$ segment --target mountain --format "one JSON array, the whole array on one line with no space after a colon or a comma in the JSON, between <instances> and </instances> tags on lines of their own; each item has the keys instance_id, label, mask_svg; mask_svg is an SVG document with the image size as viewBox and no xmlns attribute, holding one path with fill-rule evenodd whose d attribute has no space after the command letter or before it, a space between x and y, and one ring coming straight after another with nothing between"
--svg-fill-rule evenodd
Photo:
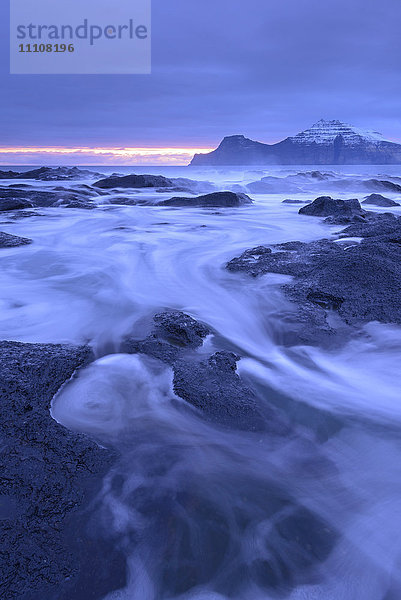
<instances>
[{"instance_id":1,"label":"mountain","mask_svg":"<svg viewBox=\"0 0 401 600\"><path fill-rule=\"evenodd\" d=\"M360 129L336 120L327 121L322 119L309 128L293 136L271 145L251 140L241 135L225 137L216 150L206 154L196 154L191 161L191 165L225 165L229 166L240 165L270 165L274 164L285 165L297 164L302 165L311 164L315 165L358 164L401 164L401 144L388 141L379 133Z\"/></svg>"}]
</instances>

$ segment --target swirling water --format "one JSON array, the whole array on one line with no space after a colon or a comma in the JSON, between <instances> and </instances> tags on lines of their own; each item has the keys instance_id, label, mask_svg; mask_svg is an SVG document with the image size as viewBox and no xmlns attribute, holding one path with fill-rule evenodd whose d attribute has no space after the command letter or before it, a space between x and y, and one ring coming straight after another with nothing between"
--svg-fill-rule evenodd
<instances>
[{"instance_id":1,"label":"swirling water","mask_svg":"<svg viewBox=\"0 0 401 600\"><path fill-rule=\"evenodd\" d=\"M2 218L1 230L34 239L33 245L2 250L0 278L0 338L31 342L91 343L99 358L59 393L53 405L53 416L67 427L84 432L118 448L122 457L105 479L96 507L99 530L126 553L129 580L123 589L109 594L105 600L218 599L254 600L285 597L294 600L395 600L401 597L400 564L401 487L400 440L401 410L398 371L401 355L401 332L396 326L368 324L362 336L336 350L281 345L286 328L280 316L293 310L279 289L284 276L268 275L255 280L225 271L224 264L248 247L294 240L308 241L335 234L336 228L297 214L298 206L280 204L285 196L279 191L255 195L255 204L234 209L189 209L148 206L111 206L104 201L96 210L41 208L37 216L24 219ZM292 432L285 436L231 431L206 422L172 393L172 370L148 358L119 354L121 337L131 332L141 332L153 313L163 308L178 308L209 324L224 343L242 355L239 373L257 389L260 406L272 403L287 417ZM222 187L257 178L254 174L206 173ZM141 197L162 199L165 194L142 192ZM209 338L201 352L213 351L213 338ZM311 198L305 191L290 197ZM323 181L318 193L327 193Z\"/></svg>"}]
</instances>

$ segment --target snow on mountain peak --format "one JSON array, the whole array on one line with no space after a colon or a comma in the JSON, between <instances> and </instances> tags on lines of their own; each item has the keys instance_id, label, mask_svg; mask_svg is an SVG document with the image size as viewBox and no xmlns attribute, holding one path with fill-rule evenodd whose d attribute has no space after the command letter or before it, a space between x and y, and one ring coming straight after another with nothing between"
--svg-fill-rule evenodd
<instances>
[{"instance_id":1,"label":"snow on mountain peak","mask_svg":"<svg viewBox=\"0 0 401 600\"><path fill-rule=\"evenodd\" d=\"M386 140L380 133L355 127L337 120L327 120L321 119L308 129L301 132L295 136L290 138L296 144L308 145L313 143L325 145L331 144L337 136L341 135L344 141L345 145L352 146L360 144L362 142L373 144L377 144Z\"/></svg>"}]
</instances>

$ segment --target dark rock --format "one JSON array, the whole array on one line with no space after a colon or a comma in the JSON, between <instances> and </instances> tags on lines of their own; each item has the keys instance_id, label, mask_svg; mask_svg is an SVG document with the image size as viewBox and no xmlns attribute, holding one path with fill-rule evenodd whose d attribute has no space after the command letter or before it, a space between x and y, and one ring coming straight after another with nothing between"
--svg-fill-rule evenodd
<instances>
[{"instance_id":1,"label":"dark rock","mask_svg":"<svg viewBox=\"0 0 401 600\"><path fill-rule=\"evenodd\" d=\"M366 186L371 189L379 191L385 191L397 193L401 193L401 185L392 182L387 180L370 179L366 181Z\"/></svg>"},{"instance_id":2,"label":"dark rock","mask_svg":"<svg viewBox=\"0 0 401 600\"><path fill-rule=\"evenodd\" d=\"M379 194L373 193L375 194L371 194L365 198L362 202L362 204L368 204L383 207L400 206L400 204L394 201Z\"/></svg>"},{"instance_id":3,"label":"dark rock","mask_svg":"<svg viewBox=\"0 0 401 600\"><path fill-rule=\"evenodd\" d=\"M309 301L318 305L325 309L330 310L338 310L341 306L344 301L344 298L341 298L322 292L313 291L308 293L307 298Z\"/></svg>"},{"instance_id":4,"label":"dark rock","mask_svg":"<svg viewBox=\"0 0 401 600\"><path fill-rule=\"evenodd\" d=\"M236 364L240 357L230 352L217 352L207 359L199 362L180 359L174 363L174 390L176 394L200 410L208 417L221 424L238 427L238 429L260 431L270 428L277 433L282 433L286 430L278 421L272 410L266 422L258 412L256 398L251 389L245 386L236 372Z\"/></svg>"},{"instance_id":5,"label":"dark rock","mask_svg":"<svg viewBox=\"0 0 401 600\"><path fill-rule=\"evenodd\" d=\"M233 259L229 264L228 269L232 271L243 270L242 267L246 262L249 266L249 273L251 273L251 268L253 263L259 264L260 257L273 253L272 252L271 248L263 246L259 246L252 249L246 251L242 254L240 258L239 269L236 268L237 263L235 262L239 259Z\"/></svg>"},{"instance_id":6,"label":"dark rock","mask_svg":"<svg viewBox=\"0 0 401 600\"><path fill-rule=\"evenodd\" d=\"M215 185L207 181L197 181L185 178L167 178L163 176L151 175L147 174L141 175L132 174L125 176L113 175L107 178L101 180L93 184L95 188L102 189L110 189L127 188L125 189L155 188L154 191L159 193L172 192L206 193L215 190Z\"/></svg>"},{"instance_id":7,"label":"dark rock","mask_svg":"<svg viewBox=\"0 0 401 600\"><path fill-rule=\"evenodd\" d=\"M28 211L29 210L17 210L19 211L12 212L8 214L7 215L7 219L10 220L17 220L25 218L41 216L43 216L44 215L40 213L32 210Z\"/></svg>"},{"instance_id":8,"label":"dark rock","mask_svg":"<svg viewBox=\"0 0 401 600\"><path fill-rule=\"evenodd\" d=\"M294 276L294 281L283 286L286 295L299 306L299 311L292 319L301 326L301 338L322 342L322 334L333 337L337 329L327 322L328 311L334 311L342 319L336 328L343 334L347 329L349 334L364 323L371 321L377 321L385 323L401 323L401 306L399 302L401 291L401 219L397 219L398 233L394 227L390 235L364 239L360 244L344 245L326 240L301 244L296 241L293 250L261 253L249 250L227 264L228 270L247 273L253 276L258 276L270 272L285 274ZM343 231L348 235L356 235L353 228L358 226L352 226ZM363 225L361 233L368 225Z\"/></svg>"},{"instance_id":9,"label":"dark rock","mask_svg":"<svg viewBox=\"0 0 401 600\"><path fill-rule=\"evenodd\" d=\"M146 354L169 364L173 364L175 360L183 356L185 349L195 349L201 346L205 337L212 332L206 326L181 311L170 310L161 313L157 313L153 318L153 327L151 332L144 340L138 340L131 338L126 338L122 344L122 351L129 353L141 353Z\"/></svg>"},{"instance_id":10,"label":"dark rock","mask_svg":"<svg viewBox=\"0 0 401 600\"><path fill-rule=\"evenodd\" d=\"M291 246L282 244L276 247L285 250L272 252L271 248L261 246L247 250L238 257L231 260L227 265L228 270L234 272L241 271L253 276L258 276L265 273L272 272L295 276L299 274L306 274L309 270L309 265L306 261L304 255L304 248L310 245L299 242L290 242ZM331 244L326 240L320 243L315 241L316 250L320 251L325 244Z\"/></svg>"},{"instance_id":11,"label":"dark rock","mask_svg":"<svg viewBox=\"0 0 401 600\"><path fill-rule=\"evenodd\" d=\"M77 167L43 167L23 172L15 172L11 171L5 172L0 171L0 179L30 179L44 181L54 181L87 178L93 178L100 177L102 174L87 170L83 170Z\"/></svg>"},{"instance_id":12,"label":"dark rock","mask_svg":"<svg viewBox=\"0 0 401 600\"><path fill-rule=\"evenodd\" d=\"M366 223L369 218L367 214L355 214L351 216L330 216L325 218L324 221L326 224L335 225L348 225L356 223Z\"/></svg>"},{"instance_id":13,"label":"dark rock","mask_svg":"<svg viewBox=\"0 0 401 600\"><path fill-rule=\"evenodd\" d=\"M64 206L69 207L90 208L90 202L87 198L76 193L71 193L68 191L43 191L19 189L4 187L0 189L0 210L5 211L23 208Z\"/></svg>"},{"instance_id":14,"label":"dark rock","mask_svg":"<svg viewBox=\"0 0 401 600\"><path fill-rule=\"evenodd\" d=\"M15 184L9 184L8 187L10 189L16 188L17 189L33 189L33 186L29 184L17 183Z\"/></svg>"},{"instance_id":15,"label":"dark rock","mask_svg":"<svg viewBox=\"0 0 401 600\"><path fill-rule=\"evenodd\" d=\"M201 411L205 417L224 425L244 430L257 430L268 429L277 433L288 432L280 418L272 411L267 410L262 416L258 408L254 392L246 386L236 372L236 363L241 358L230 352L217 352L206 359L196 351L202 344L203 340L210 332L209 328L180 311L168 311L155 315L153 330L144 340L125 339L120 351L130 353L141 353L158 359L172 366L174 373L174 390L176 394Z\"/></svg>"},{"instance_id":16,"label":"dark rock","mask_svg":"<svg viewBox=\"0 0 401 600\"><path fill-rule=\"evenodd\" d=\"M107 200L107 203L113 205L129 206L140 205L148 205L151 203L147 201L140 198L115 197L114 197Z\"/></svg>"},{"instance_id":17,"label":"dark rock","mask_svg":"<svg viewBox=\"0 0 401 600\"><path fill-rule=\"evenodd\" d=\"M14 171L8 170L10 171L0 171L0 179L13 179L19 175L19 173Z\"/></svg>"},{"instance_id":18,"label":"dark rock","mask_svg":"<svg viewBox=\"0 0 401 600\"><path fill-rule=\"evenodd\" d=\"M114 460L114 454L85 437L68 431L51 418L49 411L51 401L55 393L73 374L76 369L85 365L94 358L89 348L46 344L27 344L5 341L0 343L0 436L1 440L0 463L0 497L4 500L1 527L2 546L0 551L1 585L1 598L5 600L40 598L64 598L64 587L74 582L90 556L93 579L101 578L108 562L100 555L105 549L86 538L82 510L98 490L103 476ZM68 598L82 597L73 593Z\"/></svg>"},{"instance_id":19,"label":"dark rock","mask_svg":"<svg viewBox=\"0 0 401 600\"><path fill-rule=\"evenodd\" d=\"M92 198L98 196L102 196L107 195L107 192L103 192L90 186L85 184L81 184L73 187L57 186L50 188L50 191L57 192L63 192L75 194L84 197Z\"/></svg>"},{"instance_id":20,"label":"dark rock","mask_svg":"<svg viewBox=\"0 0 401 600\"><path fill-rule=\"evenodd\" d=\"M332 179L336 177L335 173L331 172L311 171L306 171L300 172L294 175L289 175L286 177L297 180L301 178L308 180L311 179L317 181L327 181Z\"/></svg>"},{"instance_id":21,"label":"dark rock","mask_svg":"<svg viewBox=\"0 0 401 600\"><path fill-rule=\"evenodd\" d=\"M179 311L168 311L154 315L154 324L155 322L154 332L156 336L174 345L181 347L197 348L201 346L205 337L210 333L209 328L187 315Z\"/></svg>"},{"instance_id":22,"label":"dark rock","mask_svg":"<svg viewBox=\"0 0 401 600\"><path fill-rule=\"evenodd\" d=\"M201 207L234 207L252 203L252 200L245 194L230 192L216 192L192 198L182 197L175 197L156 203L160 206L171 206L184 207L188 206Z\"/></svg>"},{"instance_id":23,"label":"dark rock","mask_svg":"<svg viewBox=\"0 0 401 600\"><path fill-rule=\"evenodd\" d=\"M341 232L341 237L360 237L369 238L385 236L400 235L401 233L401 217L397 217L392 213L374 214L376 213L368 213L368 218L366 222L351 224Z\"/></svg>"},{"instance_id":24,"label":"dark rock","mask_svg":"<svg viewBox=\"0 0 401 600\"><path fill-rule=\"evenodd\" d=\"M162 361L173 366L174 362L183 354L183 350L163 340L158 339L155 335L151 334L143 340L137 340L130 338L124 340L121 346L121 352L133 354L134 353L138 353L147 355Z\"/></svg>"},{"instance_id":25,"label":"dark rock","mask_svg":"<svg viewBox=\"0 0 401 600\"><path fill-rule=\"evenodd\" d=\"M291 242L286 242L279 244L278 243L275 247L278 249L283 250L299 250L305 246L306 242L294 241L289 241ZM263 248L263 246L261 247L257 247L259 248Z\"/></svg>"},{"instance_id":26,"label":"dark rock","mask_svg":"<svg viewBox=\"0 0 401 600\"><path fill-rule=\"evenodd\" d=\"M169 188L168 192L188 192L194 194L204 194L215 191L216 185L208 181L198 181L185 178L174 178L170 180L173 182L173 187ZM162 193L166 192L166 188L156 189L156 192Z\"/></svg>"},{"instance_id":27,"label":"dark rock","mask_svg":"<svg viewBox=\"0 0 401 600\"><path fill-rule=\"evenodd\" d=\"M58 205L58 206L68 208L75 208L79 209L92 210L96 208L96 205L90 202L82 200L74 199L66 199L61 201Z\"/></svg>"},{"instance_id":28,"label":"dark rock","mask_svg":"<svg viewBox=\"0 0 401 600\"><path fill-rule=\"evenodd\" d=\"M348 200L334 199L328 196L323 196L315 199L312 203L300 208L299 214L322 217L352 217L355 215L359 215L363 214L359 201L355 199Z\"/></svg>"},{"instance_id":29,"label":"dark rock","mask_svg":"<svg viewBox=\"0 0 401 600\"><path fill-rule=\"evenodd\" d=\"M0 248L5 248L16 247L24 245L31 244L32 240L28 238L21 237L12 235L4 232L0 232Z\"/></svg>"},{"instance_id":30,"label":"dark rock","mask_svg":"<svg viewBox=\"0 0 401 600\"><path fill-rule=\"evenodd\" d=\"M133 174L125 176L113 176L102 179L93 184L96 187L105 189L122 188L133 188L172 187L174 184L173 180L161 176L151 175L140 175Z\"/></svg>"},{"instance_id":31,"label":"dark rock","mask_svg":"<svg viewBox=\"0 0 401 600\"><path fill-rule=\"evenodd\" d=\"M282 203L291 204L303 204L307 201L304 200L296 199L286 199L282 201Z\"/></svg>"},{"instance_id":32,"label":"dark rock","mask_svg":"<svg viewBox=\"0 0 401 600\"><path fill-rule=\"evenodd\" d=\"M28 208L32 208L33 204L27 200L22 198L14 197L12 193L5 197L1 191L0 193L0 212L2 212L14 210L18 210Z\"/></svg>"}]
</instances>

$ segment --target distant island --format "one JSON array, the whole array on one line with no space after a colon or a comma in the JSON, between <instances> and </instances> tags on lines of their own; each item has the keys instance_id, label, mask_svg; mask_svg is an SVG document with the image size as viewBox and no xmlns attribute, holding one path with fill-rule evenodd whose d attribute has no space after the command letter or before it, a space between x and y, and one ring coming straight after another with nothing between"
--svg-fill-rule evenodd
<instances>
[{"instance_id":1,"label":"distant island","mask_svg":"<svg viewBox=\"0 0 401 600\"><path fill-rule=\"evenodd\" d=\"M190 164L192 166L222 165L226 166L245 165L289 165L293 164L306 165L376 164L401 164L401 145L387 140L379 133L354 127L337 120L328 121L321 119L310 128L274 144L267 144L251 140L241 135L236 135L225 137L216 150L206 154L195 154Z\"/></svg>"}]
</instances>

